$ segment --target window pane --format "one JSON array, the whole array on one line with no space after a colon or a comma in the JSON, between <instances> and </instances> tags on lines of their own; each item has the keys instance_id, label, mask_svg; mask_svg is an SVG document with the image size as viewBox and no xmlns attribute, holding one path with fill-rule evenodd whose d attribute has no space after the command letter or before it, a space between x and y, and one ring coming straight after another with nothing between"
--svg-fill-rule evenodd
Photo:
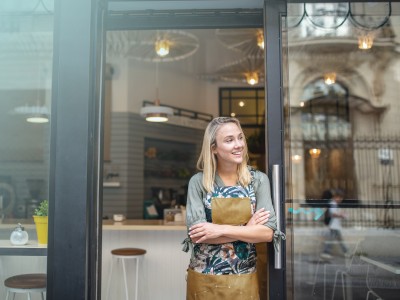
<instances>
[{"instance_id":1,"label":"window pane","mask_svg":"<svg viewBox=\"0 0 400 300\"><path fill-rule=\"evenodd\" d=\"M39 240L43 245L38 248L38 237L33 219L34 211L44 199L48 199L50 125L53 42L53 1L41 1L39 5L34 5L28 1L1 1L0 8L1 19L0 30L0 67L1 71L0 86L0 215L2 225L0 231L0 242L8 242L0 248L0 265L3 279L16 274L35 273L46 273L46 251L47 235L44 234L45 240ZM25 256L3 256L10 244L10 236L17 224L21 223L28 235L28 242L20 247ZM0 285L0 298L6 298L6 290L4 285Z\"/></svg>"},{"instance_id":2,"label":"window pane","mask_svg":"<svg viewBox=\"0 0 400 300\"><path fill-rule=\"evenodd\" d=\"M220 90L221 94L229 91L229 99L224 98L220 98L221 112L224 115L229 116L233 116L239 118L243 126L264 126L264 117L265 113L264 106L264 92L262 88L221 88Z\"/></svg>"},{"instance_id":3,"label":"window pane","mask_svg":"<svg viewBox=\"0 0 400 300\"><path fill-rule=\"evenodd\" d=\"M397 299L399 293L397 269L387 267L397 260L399 243L400 207L400 176L399 157L400 133L398 123L400 112L398 104L400 62L396 48L400 39L399 2L368 2L342 3L288 3L287 54L287 97L284 102L290 111L285 116L285 127L289 129L285 135L286 167L285 195L287 219L287 258L291 260L292 271L287 278L293 283L286 288L293 291L294 299L363 299L367 296L383 299ZM332 213L332 222L325 222L325 212ZM364 71L367 65L371 66L370 72Z\"/></svg>"}]
</instances>

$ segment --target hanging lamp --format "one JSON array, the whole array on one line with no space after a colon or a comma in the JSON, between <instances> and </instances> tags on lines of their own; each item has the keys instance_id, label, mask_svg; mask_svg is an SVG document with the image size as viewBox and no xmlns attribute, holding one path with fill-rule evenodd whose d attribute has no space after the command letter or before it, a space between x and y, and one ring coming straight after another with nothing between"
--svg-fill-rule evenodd
<instances>
[{"instance_id":1,"label":"hanging lamp","mask_svg":"<svg viewBox=\"0 0 400 300\"><path fill-rule=\"evenodd\" d=\"M141 116L145 118L147 120L145 121L154 122L164 122L168 121L168 116L173 115L173 109L169 107L163 106L160 105L160 103L159 99L154 100L154 105L148 106L144 106L142 107L140 112Z\"/></svg>"},{"instance_id":2,"label":"hanging lamp","mask_svg":"<svg viewBox=\"0 0 400 300\"><path fill-rule=\"evenodd\" d=\"M335 72L331 72L324 74L324 80L325 84L330 85L334 84L336 81L336 76L337 76Z\"/></svg>"},{"instance_id":3,"label":"hanging lamp","mask_svg":"<svg viewBox=\"0 0 400 300\"><path fill-rule=\"evenodd\" d=\"M367 50L372 48L374 39L373 36L369 35L360 35L358 38L358 48L362 50Z\"/></svg>"},{"instance_id":4,"label":"hanging lamp","mask_svg":"<svg viewBox=\"0 0 400 300\"><path fill-rule=\"evenodd\" d=\"M321 153L321 149L319 148L313 148L309 150L309 153L311 157L316 159L317 157L318 159Z\"/></svg>"},{"instance_id":5,"label":"hanging lamp","mask_svg":"<svg viewBox=\"0 0 400 300\"><path fill-rule=\"evenodd\" d=\"M154 122L164 122L168 121L168 116L174 115L173 114L173 110L171 107L163 106L160 105L159 95L158 88L158 62L156 62L156 97L153 105L143 106L140 111L141 116L145 118L147 120L145 121Z\"/></svg>"},{"instance_id":6,"label":"hanging lamp","mask_svg":"<svg viewBox=\"0 0 400 300\"><path fill-rule=\"evenodd\" d=\"M254 85L258 83L259 82L259 78L257 72L247 72L249 73L245 73L246 81L249 85Z\"/></svg>"},{"instance_id":7,"label":"hanging lamp","mask_svg":"<svg viewBox=\"0 0 400 300\"><path fill-rule=\"evenodd\" d=\"M163 57L168 55L170 50L170 46L171 42L165 39L160 39L155 42L155 50L158 56Z\"/></svg>"}]
</instances>

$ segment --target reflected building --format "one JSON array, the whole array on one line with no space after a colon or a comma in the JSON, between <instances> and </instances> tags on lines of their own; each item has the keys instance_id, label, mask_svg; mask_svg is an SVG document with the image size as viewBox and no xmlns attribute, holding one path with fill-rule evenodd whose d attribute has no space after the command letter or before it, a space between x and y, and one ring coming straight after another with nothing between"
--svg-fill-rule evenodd
<instances>
[{"instance_id":1,"label":"reflected building","mask_svg":"<svg viewBox=\"0 0 400 300\"><path fill-rule=\"evenodd\" d=\"M291 178L288 183L292 188L294 202L304 199L320 199L324 190L334 188L345 189L347 202L353 200L363 204L390 203L399 199L400 193L397 183L399 179L399 150L400 136L396 120L400 112L398 103L399 83L399 20L397 4L333 3L331 4L289 4L288 25L286 33L288 44L285 57L288 70L286 104L288 108L287 123L287 158L292 161Z\"/></svg>"}]
</instances>

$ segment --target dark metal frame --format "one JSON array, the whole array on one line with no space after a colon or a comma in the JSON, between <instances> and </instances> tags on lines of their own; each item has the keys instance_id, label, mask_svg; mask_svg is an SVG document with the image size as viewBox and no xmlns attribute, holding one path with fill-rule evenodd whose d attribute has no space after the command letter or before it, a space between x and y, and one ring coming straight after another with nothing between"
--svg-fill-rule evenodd
<instances>
[{"instance_id":1,"label":"dark metal frame","mask_svg":"<svg viewBox=\"0 0 400 300\"><path fill-rule=\"evenodd\" d=\"M174 11L166 12L158 12L154 11L149 15L142 12L130 12L126 14L121 14L114 12L110 13L107 17L108 26L106 30L149 29L162 29L231 28L239 27L242 28L266 28L266 73L274 74L274 77L269 78L268 91L266 95L267 107L268 107L267 126L270 130L266 136L275 143L269 143L268 154L269 158L267 166L270 170L273 164L278 163L283 167L283 100L281 79L282 75L281 56L281 46L280 42L281 34L281 20L286 8L286 1L273 0L265 4L264 10L240 10L220 12L213 10L207 10L187 11L184 13L175 14ZM271 247L269 250L269 299L285 299L286 295L286 280L285 267L280 270L274 270L274 251ZM282 243L282 255L284 256L286 246ZM281 229L285 230L285 223L283 219ZM284 175L281 171L281 182L283 182ZM281 205L284 205L284 196L281 200ZM284 195L282 188L281 195Z\"/></svg>"},{"instance_id":2,"label":"dark metal frame","mask_svg":"<svg viewBox=\"0 0 400 300\"><path fill-rule=\"evenodd\" d=\"M274 163L283 166L283 116L281 40L280 20L285 11L287 2L299 3L304 1L296 0L288 1L266 0L264 9L265 17L256 10L241 15L239 9L233 14L206 15L212 10L190 11L185 15L158 15L155 11L152 17L132 13L123 15L110 14L104 19L107 0L55 0L55 16L53 74L50 176L50 209L49 226L47 299L63 300L100 299L101 251L101 206L100 202L102 190L99 186L102 170L102 109L103 24L107 24L107 30L167 28L229 28L237 26L244 27L264 27L266 44L266 75L271 74L268 78L267 100L268 114L267 138L275 143L268 143L268 163L269 169ZM273 269L273 251L269 251L270 255L270 299L286 299L285 267L281 270ZM282 168L281 182L285 182ZM323 2L337 2L337 0L328 0ZM367 1L353 0L352 2L369 2ZM308 2L322 2L317 0L309 0ZM285 192L282 186L281 196ZM282 219L283 231L285 223Z\"/></svg>"},{"instance_id":3,"label":"dark metal frame","mask_svg":"<svg viewBox=\"0 0 400 300\"><path fill-rule=\"evenodd\" d=\"M241 28L253 28L262 26L263 22L263 15L261 10L247 9L223 10L203 9L201 10L179 10L179 14L176 10L164 11L137 11L119 12L113 11L108 13L108 23L107 30L124 30L133 29L137 30L144 29L195 29L230 28L237 26L239 24Z\"/></svg>"},{"instance_id":4,"label":"dark metal frame","mask_svg":"<svg viewBox=\"0 0 400 300\"><path fill-rule=\"evenodd\" d=\"M286 1L273 0L271 1L265 1L264 11L265 15L264 20L266 53L265 65L266 73L266 105L267 109L266 122L267 126L266 135L267 163L269 178L272 178L272 166L276 164L280 166L280 182L285 183L284 162L284 130L283 99L283 77L282 54L282 30L281 26L283 17L286 13ZM270 299L287 299L286 288L286 246L283 241L281 245L282 265L282 269L275 269L274 264L275 259L273 246L269 243L269 295ZM284 211L284 204L285 194L284 183L280 187L280 193L281 197L280 202L281 207L280 211ZM286 232L284 214L282 214L280 223L282 232Z\"/></svg>"},{"instance_id":5,"label":"dark metal frame","mask_svg":"<svg viewBox=\"0 0 400 300\"><path fill-rule=\"evenodd\" d=\"M239 91L255 91L258 96L259 91L265 91L264 87L220 87L219 90L219 112L221 116L223 109L223 100L229 100L229 110L231 113L232 105L233 98L230 92ZM235 115L239 120L241 117L246 118L253 118L257 121L253 123L247 123L241 122L241 127L252 128L260 128L265 126L265 119L262 125L258 125L257 122L264 115L259 113L258 108L258 101L264 101L265 95L264 97L255 97L251 97L252 100L256 99L256 114L242 115ZM227 91L229 91L229 97L223 97L222 94ZM239 97L244 99L246 97Z\"/></svg>"},{"instance_id":6,"label":"dark metal frame","mask_svg":"<svg viewBox=\"0 0 400 300\"><path fill-rule=\"evenodd\" d=\"M100 299L101 253L101 196L102 190L99 185L102 171L102 85L103 63L102 50L104 46L103 39L103 24L108 24L107 30L166 28L205 28L260 27L264 25L262 12L259 10L252 13L218 14L207 18L208 11L198 11L194 19L193 14L165 16L156 15L152 18L143 17L133 14L123 16L109 15L104 19L105 1L99 0L84 1L76 0L55 0L55 21L53 71L50 179L50 208L49 226L47 299L67 300ZM272 274L270 288L270 298L276 299L275 295L281 295L284 288L284 276L282 272L279 278ZM267 64L267 68L280 66L271 66Z\"/></svg>"},{"instance_id":7,"label":"dark metal frame","mask_svg":"<svg viewBox=\"0 0 400 300\"><path fill-rule=\"evenodd\" d=\"M52 109L49 197L49 236L47 270L47 299L67 300L100 299L101 233L101 207L100 202L102 190L99 186L102 170L102 74L103 60L102 56L103 42L103 16L105 9L105 1L101 0L82 1L78 0L55 0Z\"/></svg>"}]
</instances>

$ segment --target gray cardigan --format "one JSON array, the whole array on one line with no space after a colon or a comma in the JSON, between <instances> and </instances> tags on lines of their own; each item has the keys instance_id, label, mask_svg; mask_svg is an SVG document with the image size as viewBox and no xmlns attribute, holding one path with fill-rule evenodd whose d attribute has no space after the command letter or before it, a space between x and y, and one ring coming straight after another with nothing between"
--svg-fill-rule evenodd
<instances>
[{"instance_id":1,"label":"gray cardigan","mask_svg":"<svg viewBox=\"0 0 400 300\"><path fill-rule=\"evenodd\" d=\"M263 208L267 211L270 211L270 216L268 220L264 225L270 228L274 231L274 246L278 247L280 240L285 239L285 235L277 229L276 217L271 198L270 184L268 176L263 172L256 170L252 170L252 182L256 198L256 210ZM203 202L207 195L207 193L202 184L203 173L199 172L192 177L189 182L186 212L187 229L188 229L192 226L199 223L207 222ZM223 188L224 184L220 177L216 173L215 184Z\"/></svg>"}]
</instances>

